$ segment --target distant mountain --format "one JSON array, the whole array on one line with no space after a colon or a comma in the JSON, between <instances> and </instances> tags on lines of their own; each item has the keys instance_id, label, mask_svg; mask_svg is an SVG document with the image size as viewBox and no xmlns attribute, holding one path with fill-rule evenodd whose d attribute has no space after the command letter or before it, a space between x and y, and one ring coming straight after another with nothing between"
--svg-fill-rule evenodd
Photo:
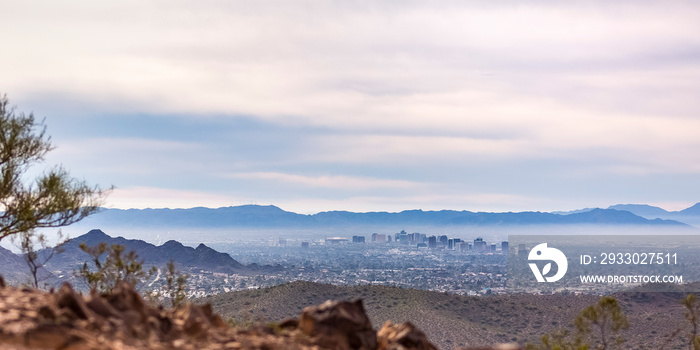
<instances>
[{"instance_id":1,"label":"distant mountain","mask_svg":"<svg viewBox=\"0 0 700 350\"><path fill-rule=\"evenodd\" d=\"M20 284L28 284L33 283L28 266L23 255L14 253L7 249L0 247L0 273L7 282L19 285ZM41 286L43 283L54 284L57 280L56 276L42 267L37 270L37 276Z\"/></svg>"},{"instance_id":2,"label":"distant mountain","mask_svg":"<svg viewBox=\"0 0 700 350\"><path fill-rule=\"evenodd\" d=\"M679 214L685 215L689 215L700 216L700 202L692 206L683 210L676 212Z\"/></svg>"},{"instance_id":3,"label":"distant mountain","mask_svg":"<svg viewBox=\"0 0 700 350\"><path fill-rule=\"evenodd\" d=\"M674 225L678 224L683 225L685 224L670 220L663 220L659 219L649 220L634 214L628 211L609 209L593 209L593 210L585 212L567 215L566 217L571 220L567 220L568 223L575 223L584 224L588 223L601 224L615 224L648 225Z\"/></svg>"},{"instance_id":4,"label":"distant mountain","mask_svg":"<svg viewBox=\"0 0 700 350\"><path fill-rule=\"evenodd\" d=\"M9 250L2 247L0 247L0 271L0 275L2 275L7 282L24 283L29 281L29 270L22 256L15 254Z\"/></svg>"},{"instance_id":5,"label":"distant mountain","mask_svg":"<svg viewBox=\"0 0 700 350\"><path fill-rule=\"evenodd\" d=\"M567 215L585 212L586 212L599 208L582 208L584 209L580 209L568 211L557 211L549 212L553 214L563 215ZM616 209L614 208L608 208L611 209Z\"/></svg>"},{"instance_id":6,"label":"distant mountain","mask_svg":"<svg viewBox=\"0 0 700 350\"><path fill-rule=\"evenodd\" d=\"M187 209L107 209L86 219L85 223L91 224L95 227L151 227L209 227L213 228L238 226L249 227L261 226L263 222L265 226L274 227L296 226L309 221L308 216L285 211L277 207L273 206L243 205L245 206L225 207L215 209L199 207Z\"/></svg>"},{"instance_id":7,"label":"distant mountain","mask_svg":"<svg viewBox=\"0 0 700 350\"><path fill-rule=\"evenodd\" d=\"M679 221L688 224L696 226L700 226L700 203L696 203L696 204L688 208L678 211L667 211L661 208L643 204L620 204L611 206L607 209L625 210L647 219L659 219Z\"/></svg>"},{"instance_id":8,"label":"distant mountain","mask_svg":"<svg viewBox=\"0 0 700 350\"><path fill-rule=\"evenodd\" d=\"M257 264L243 265L228 254L219 252L203 244L199 244L196 248L184 245L174 240L170 240L159 246L135 239L128 239L121 237L111 237L100 230L94 229L85 234L72 239L62 246L63 250L60 254L55 254L39 272L40 284L47 284L55 287L64 282L71 282L75 287L84 288L84 282L76 277L74 272L90 259L89 255L79 248L83 242L89 246L96 246L101 243L123 245L126 252L134 251L144 263L144 271L152 266L163 269L170 260L174 261L177 269L185 273L205 271L244 275L256 275L285 270L282 265L261 265ZM5 280L14 284L26 283L30 281L29 270L22 256L4 248L0 247L0 275L4 276ZM39 250L40 257L46 256L48 250Z\"/></svg>"},{"instance_id":9,"label":"distant mountain","mask_svg":"<svg viewBox=\"0 0 700 350\"><path fill-rule=\"evenodd\" d=\"M669 214L669 212L661 208L644 204L619 204L608 207L608 209L622 210L627 211L646 218L660 218L665 216Z\"/></svg>"},{"instance_id":10,"label":"distant mountain","mask_svg":"<svg viewBox=\"0 0 700 350\"><path fill-rule=\"evenodd\" d=\"M466 225L474 226L485 225L498 225L579 224L672 225L683 226L683 223L669 220L649 220L629 212L612 209L597 209L566 215L542 212L494 213L446 210L436 211L408 210L396 213L384 212L373 212L359 213L344 211L334 211L322 212L312 215L304 215L286 211L274 206L245 205L239 207L175 209L131 209L127 210L107 209L87 219L85 224L98 227L175 228L221 228L234 227L257 228L305 228L346 227L360 225L366 226L407 225L428 225L433 226Z\"/></svg>"},{"instance_id":11,"label":"distant mountain","mask_svg":"<svg viewBox=\"0 0 700 350\"><path fill-rule=\"evenodd\" d=\"M263 273L268 269L279 270L280 266L261 266L256 264L249 266L244 266L227 254L219 252L203 244L193 248L172 240L158 246L140 240L126 239L122 237L112 237L99 230L92 230L88 233L72 239L63 246L64 251L53 256L39 273L41 283L45 282L54 286L63 281L75 281L73 272L89 260L89 255L80 249L80 244L85 243L89 246L95 246L103 242L109 245L115 244L124 245L126 252L135 251L146 267L154 266L162 268L170 261L174 261L178 269L183 270L208 270L206 271L244 274L251 273ZM27 283L30 277L28 268L22 256L0 247L0 273L8 282L17 283ZM48 250L38 251L41 257L46 256Z\"/></svg>"},{"instance_id":12,"label":"distant mountain","mask_svg":"<svg viewBox=\"0 0 700 350\"><path fill-rule=\"evenodd\" d=\"M145 261L145 265L153 265L162 267L172 259L180 267L202 269L211 271L232 273L245 271L247 268L227 254L218 252L201 243L197 248L185 246L176 241L169 241L159 247L141 240L127 239L120 237L113 238L100 230L92 230L86 234L72 239L64 246L64 252L54 256L47 265L48 270L71 271L88 259L88 255L80 249L80 244L85 243L89 246L95 246L102 242L110 245L114 244L125 245L125 252L134 251Z\"/></svg>"}]
</instances>

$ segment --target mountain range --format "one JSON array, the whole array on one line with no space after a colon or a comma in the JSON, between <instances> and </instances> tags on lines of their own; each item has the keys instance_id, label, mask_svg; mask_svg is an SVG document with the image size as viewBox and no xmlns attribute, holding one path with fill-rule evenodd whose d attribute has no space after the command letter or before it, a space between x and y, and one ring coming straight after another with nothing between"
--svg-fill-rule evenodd
<instances>
[{"instance_id":1,"label":"mountain range","mask_svg":"<svg viewBox=\"0 0 700 350\"><path fill-rule=\"evenodd\" d=\"M5 280L13 282L27 282L29 275L28 268L22 256L14 253L6 248L0 247L0 274ZM46 271L42 269L41 274L42 279L48 277Z\"/></svg>"},{"instance_id":2,"label":"mountain range","mask_svg":"<svg viewBox=\"0 0 700 350\"><path fill-rule=\"evenodd\" d=\"M637 207L614 206L606 209L597 208L573 213L523 212L508 212L500 213L445 210L435 211L409 210L398 212L368 212L330 211L309 215L299 214L283 210L275 206L246 205L240 206L216 208L164 209L106 209L86 219L81 225L85 226L107 228L181 228L291 228L308 229L334 227L363 226L415 225L432 226L500 226L553 224L558 225L586 224L609 225L685 226L684 222L674 219L673 213L668 213L668 217L647 217L647 212ZM688 217L700 219L700 205L696 205L681 212L676 218Z\"/></svg>"},{"instance_id":3,"label":"mountain range","mask_svg":"<svg viewBox=\"0 0 700 350\"><path fill-rule=\"evenodd\" d=\"M687 217L700 216L700 203L696 203L695 205L679 211L667 211L661 208L643 204L621 204L610 206L609 209L624 210L634 213L639 216L655 218L672 217Z\"/></svg>"},{"instance_id":4,"label":"mountain range","mask_svg":"<svg viewBox=\"0 0 700 350\"><path fill-rule=\"evenodd\" d=\"M64 270L83 263L88 255L80 249L80 244L84 243L90 246L95 246L102 242L112 245L116 244L125 246L125 252L134 251L145 260L146 265L163 266L172 259L179 266L186 268L196 268L219 272L232 273L242 271L245 267L226 253L219 252L201 243L195 248L190 247L173 240L168 241L161 245L157 246L142 240L128 239L121 237L111 237L100 230L94 229L83 235L72 239L63 246L64 250L61 254L57 254L50 260L48 268L52 270Z\"/></svg>"},{"instance_id":5,"label":"mountain range","mask_svg":"<svg viewBox=\"0 0 700 350\"><path fill-rule=\"evenodd\" d=\"M651 220L657 219L678 221L695 226L700 226L700 203L697 203L692 206L682 210L676 211L668 211L662 208L645 204L618 204L610 206L607 209L611 210L626 211L638 216ZM567 212L557 212L558 214L565 215L578 214L594 210L597 208L586 208Z\"/></svg>"},{"instance_id":6,"label":"mountain range","mask_svg":"<svg viewBox=\"0 0 700 350\"><path fill-rule=\"evenodd\" d=\"M233 259L229 254L219 252L203 244L199 244L195 249L172 240L157 246L141 240L112 237L99 230L92 230L87 233L72 239L62 246L63 251L53 256L41 271L41 279L52 285L59 281L73 280L73 271L91 258L79 247L83 243L93 247L103 242L109 245L117 244L125 246L125 252L134 251L144 262L144 266L148 267L152 266L163 267L170 261L174 261L178 269L189 270L203 270L218 272L243 274L264 272L268 269L279 269L279 266L260 266L255 264L246 266ZM8 281L19 282L26 282L28 278L28 270L22 256L0 247L0 275L4 276ZM48 252L48 250L39 251L41 261Z\"/></svg>"}]
</instances>

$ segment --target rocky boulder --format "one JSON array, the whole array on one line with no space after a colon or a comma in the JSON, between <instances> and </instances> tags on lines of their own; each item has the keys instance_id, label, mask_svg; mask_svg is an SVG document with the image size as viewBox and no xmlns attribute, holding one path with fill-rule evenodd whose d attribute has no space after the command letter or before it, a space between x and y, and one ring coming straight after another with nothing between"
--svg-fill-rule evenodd
<instances>
[{"instance_id":1,"label":"rocky boulder","mask_svg":"<svg viewBox=\"0 0 700 350\"><path fill-rule=\"evenodd\" d=\"M361 349L366 350L373 350L377 348L377 341L376 334L366 313L361 299L353 302L329 300L318 306L311 306L304 309L299 320L299 329L306 335L316 339L320 345L328 346L330 348L341 350Z\"/></svg>"},{"instance_id":2,"label":"rocky boulder","mask_svg":"<svg viewBox=\"0 0 700 350\"><path fill-rule=\"evenodd\" d=\"M425 334L411 323L409 321L402 324L395 324L390 321L387 321L380 330L378 334L378 339L379 349L384 350L405 350L409 349L422 350L438 350L431 342L429 342Z\"/></svg>"},{"instance_id":3,"label":"rocky boulder","mask_svg":"<svg viewBox=\"0 0 700 350\"><path fill-rule=\"evenodd\" d=\"M211 312L211 307L207 305L202 306L188 305L176 310L167 310L150 306L127 284L120 285L112 294L104 295L94 293L87 297L75 292L69 284L65 284L55 293L48 293L30 289L19 289L11 287L0 288L0 348L35 349L121 349L170 348L177 344L193 344L207 335L210 330L222 330L227 328L224 322Z\"/></svg>"}]
</instances>

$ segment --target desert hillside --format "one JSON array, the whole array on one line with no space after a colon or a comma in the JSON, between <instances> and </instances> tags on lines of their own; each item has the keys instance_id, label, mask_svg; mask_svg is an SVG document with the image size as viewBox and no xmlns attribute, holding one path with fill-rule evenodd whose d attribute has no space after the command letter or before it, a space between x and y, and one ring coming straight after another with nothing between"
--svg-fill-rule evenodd
<instances>
[{"instance_id":1,"label":"desert hillside","mask_svg":"<svg viewBox=\"0 0 700 350\"><path fill-rule=\"evenodd\" d=\"M410 321L426 333L429 339L441 349L450 349L461 346L489 346L496 343L517 342L523 344L527 342L538 342L541 335L569 325L573 319L584 307L596 303L599 297L594 295L501 295L470 297L434 292L377 285L339 286L299 281L270 288L233 292L213 296L200 300L211 304L216 313L242 323L259 320L274 320L297 315L305 306L319 304L327 300L344 300L363 299L369 317L373 325L380 325L389 320L396 322ZM615 295L629 319L631 326L625 334L629 348L638 349L642 348L656 349L663 345L680 344L682 340L679 335L671 337L672 332L687 327L682 307L679 302L683 293L637 293L629 292Z\"/></svg>"}]
</instances>

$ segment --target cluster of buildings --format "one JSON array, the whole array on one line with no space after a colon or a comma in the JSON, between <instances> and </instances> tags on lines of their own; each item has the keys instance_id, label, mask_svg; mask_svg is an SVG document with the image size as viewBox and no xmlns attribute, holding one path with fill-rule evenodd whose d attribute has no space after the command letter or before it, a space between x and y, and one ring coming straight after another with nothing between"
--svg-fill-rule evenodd
<instances>
[{"instance_id":1,"label":"cluster of buildings","mask_svg":"<svg viewBox=\"0 0 700 350\"><path fill-rule=\"evenodd\" d=\"M435 249L443 249L467 252L508 252L508 242L489 243L479 237L471 241L464 240L459 238L451 238L446 235L428 235L420 233L408 233L404 230L393 235L373 233L368 243L365 236L358 235L352 236L351 240L341 237L330 237L325 239L325 244L346 244L350 243L357 244L371 243L376 244L394 244L399 245L414 246L418 248ZM309 248L309 242L302 242L302 248Z\"/></svg>"}]
</instances>

